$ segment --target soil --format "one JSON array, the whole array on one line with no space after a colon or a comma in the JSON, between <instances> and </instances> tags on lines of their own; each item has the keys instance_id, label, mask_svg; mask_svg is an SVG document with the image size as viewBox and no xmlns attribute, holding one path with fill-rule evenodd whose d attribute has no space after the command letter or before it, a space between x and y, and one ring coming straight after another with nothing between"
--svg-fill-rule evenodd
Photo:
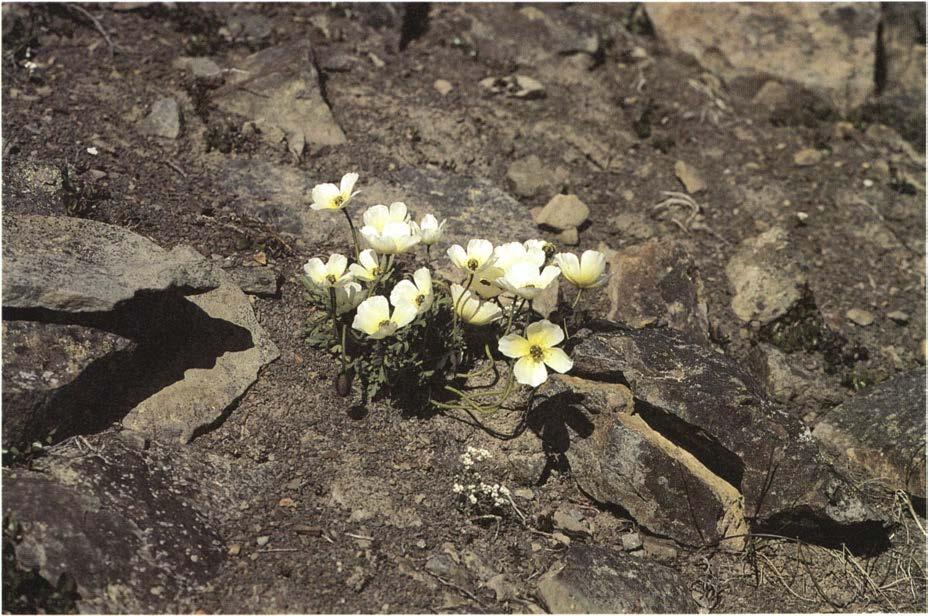
<instances>
[{"instance_id":1,"label":"soil","mask_svg":"<svg viewBox=\"0 0 928 616\"><path fill-rule=\"evenodd\" d=\"M176 611L259 613L305 612L508 612L540 609L531 583L561 557L566 547L551 537L550 514L564 502L580 507L597 528L590 543L614 546L636 522L592 502L579 491L559 455L551 454L536 477L518 482L501 467L494 480L533 490L523 507L535 529L510 516L499 523L473 520L458 508L452 490L465 446L486 443L488 435L441 414L395 407L386 398L358 408L358 395L340 398L335 391L336 366L329 356L308 346L301 334L308 307L296 276L307 259L345 247L280 242L272 221L247 220L213 168L224 157L292 165L314 181L334 181L349 171L389 180L405 168L434 166L508 187L506 173L512 161L532 155L569 170L568 189L590 206L590 225L580 231L580 249L631 245L638 241L615 232L608 221L620 211L645 216L659 235L685 244L703 276L713 339L728 354L746 363L763 333L740 324L733 311L724 267L740 242L775 225L786 227L825 325L867 351L865 358L826 373L822 352L800 350L791 356L848 399L857 388L924 364L925 298L924 188L878 174L879 162L894 157L892 146L874 138L862 121L836 137L836 119L798 98L791 114L774 114L750 103L752 93L725 90L695 64L664 55L633 5L542 5L566 29L617 33L589 63L565 54L562 69L576 84L547 83L545 99L524 100L489 94L478 82L514 69L504 52L471 52L468 15L505 22L519 5L432 5L425 17L399 5L179 5L122 11L87 6L116 47L115 54L92 20L62 5L21 6L3 18L3 211L7 213L79 216L126 227L168 248L188 243L204 255L250 263L259 251L284 279L278 297L254 298L255 315L282 351L222 423L193 441L188 447L233 459L243 474L264 476L259 488L242 490L239 514L217 531L232 551L204 593L176 598ZM918 540L905 544L900 530L893 553L857 560L882 584L911 580L877 591L834 559L834 551L804 555L796 542L757 538L747 554L676 549L664 560L693 579L693 589L712 611L924 610L924 572L894 575L892 558L921 560ZM348 71L321 71L327 102L348 140L343 146L308 146L301 158L238 130L245 118L226 117L209 104L209 86L171 66L177 55L209 55L218 60L308 36L321 66L339 54L353 58ZM498 603L492 591L437 578L423 567L447 545L474 552L515 587L516 599ZM665 191L683 191L673 169L679 159L697 167L708 188L696 196L706 226L687 230L651 214ZM183 102L186 127L177 141L142 136L136 127L154 101L169 94ZM262 16L267 36L229 41L217 31L232 16ZM542 121L574 128L581 138L573 142L532 128ZM806 147L828 151L823 163L796 167L792 155ZM46 169L68 169L68 185L54 190L42 177ZM844 318L850 308L865 308L878 318L863 328ZM526 216L551 195L522 199ZM913 514L898 510L899 528L914 529ZM603 292L590 307L605 314L609 304ZM904 325L885 316L900 309L911 317ZM454 85L444 96L432 85L440 78ZM533 36L513 28L510 44ZM608 153L605 165L591 146L591 139ZM42 68L24 68L26 51ZM632 56L636 47L648 54L644 64ZM358 498L374 515L359 514ZM887 509L899 504L884 494ZM844 592L860 582L860 593Z\"/></svg>"}]
</instances>

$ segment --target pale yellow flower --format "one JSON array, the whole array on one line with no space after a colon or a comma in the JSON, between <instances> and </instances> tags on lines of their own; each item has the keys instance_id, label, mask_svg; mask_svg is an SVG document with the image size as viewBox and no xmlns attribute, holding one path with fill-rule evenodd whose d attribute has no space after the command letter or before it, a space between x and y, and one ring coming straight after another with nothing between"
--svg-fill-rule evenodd
<instances>
[{"instance_id":1,"label":"pale yellow flower","mask_svg":"<svg viewBox=\"0 0 928 616\"><path fill-rule=\"evenodd\" d=\"M498 306L492 303L480 300L476 295L464 289L461 285L453 284L451 288L452 304L458 316L465 322L472 325L483 326L502 317L502 311Z\"/></svg>"},{"instance_id":2,"label":"pale yellow flower","mask_svg":"<svg viewBox=\"0 0 928 616\"><path fill-rule=\"evenodd\" d=\"M594 250L585 250L579 259L574 253L559 253L554 256L554 260L560 268L563 275L570 283L581 289L595 288L604 285L608 279L609 275L605 273L606 261L604 254Z\"/></svg>"},{"instance_id":3,"label":"pale yellow flower","mask_svg":"<svg viewBox=\"0 0 928 616\"><path fill-rule=\"evenodd\" d=\"M352 281L354 276L346 272L347 264L347 258L340 254L331 254L326 264L319 258L312 258L303 267L304 271L313 283L321 287L337 287Z\"/></svg>"},{"instance_id":4,"label":"pale yellow flower","mask_svg":"<svg viewBox=\"0 0 928 616\"><path fill-rule=\"evenodd\" d=\"M358 173L347 173L342 178L338 186L331 183L327 183L316 185L312 191L312 197L313 201L310 207L314 210L341 210L357 192L352 190L359 177Z\"/></svg>"},{"instance_id":5,"label":"pale yellow flower","mask_svg":"<svg viewBox=\"0 0 928 616\"><path fill-rule=\"evenodd\" d=\"M367 209L363 215L364 226L360 230L361 235L369 247L373 248L378 254L396 254L404 252L421 241L420 236L416 235L408 219L408 214L406 205L400 201L391 204L389 208L381 204L375 205Z\"/></svg>"},{"instance_id":6,"label":"pale yellow flower","mask_svg":"<svg viewBox=\"0 0 928 616\"><path fill-rule=\"evenodd\" d=\"M392 335L399 329L410 323L416 316L416 311L411 305L405 305L395 306L391 315L388 299L383 296L373 296L360 303L353 321L352 327L363 332L374 339L381 339Z\"/></svg>"},{"instance_id":7,"label":"pale yellow flower","mask_svg":"<svg viewBox=\"0 0 928 616\"><path fill-rule=\"evenodd\" d=\"M446 222L441 220L440 224L434 215L428 214L423 217L420 223L411 222L414 234L420 236L420 243L427 246L432 245L439 241L443 234L443 228Z\"/></svg>"},{"instance_id":8,"label":"pale yellow flower","mask_svg":"<svg viewBox=\"0 0 928 616\"><path fill-rule=\"evenodd\" d=\"M527 261L520 261L511 265L503 276L497 278L496 284L506 290L524 299L533 299L549 286L560 273L560 268L553 266L547 266L542 270L531 262Z\"/></svg>"},{"instance_id":9,"label":"pale yellow flower","mask_svg":"<svg viewBox=\"0 0 928 616\"><path fill-rule=\"evenodd\" d=\"M370 282L376 280L382 273L379 259L376 253L373 249L365 249L359 255L358 262L349 266L348 270L355 279Z\"/></svg>"},{"instance_id":10,"label":"pale yellow flower","mask_svg":"<svg viewBox=\"0 0 928 616\"><path fill-rule=\"evenodd\" d=\"M390 296L390 301L394 306L411 305L417 315L426 312L432 305L434 298L431 275L427 268L420 268L413 273L413 281L403 280L395 285Z\"/></svg>"},{"instance_id":11,"label":"pale yellow flower","mask_svg":"<svg viewBox=\"0 0 928 616\"><path fill-rule=\"evenodd\" d=\"M508 357L519 360L514 364L513 373L518 382L536 388L547 380L547 366L560 373L565 373L573 367L573 362L563 350L555 347L564 339L564 333L561 328L546 320L530 324L526 329L526 337L516 334L509 334L500 339L498 345L499 351Z\"/></svg>"},{"instance_id":12,"label":"pale yellow flower","mask_svg":"<svg viewBox=\"0 0 928 616\"><path fill-rule=\"evenodd\" d=\"M447 251L448 256L455 265L469 274L477 274L489 267L493 265L495 259L493 255L493 246L488 240L482 239L472 239L468 242L466 250L461 246L456 244L451 246Z\"/></svg>"}]
</instances>

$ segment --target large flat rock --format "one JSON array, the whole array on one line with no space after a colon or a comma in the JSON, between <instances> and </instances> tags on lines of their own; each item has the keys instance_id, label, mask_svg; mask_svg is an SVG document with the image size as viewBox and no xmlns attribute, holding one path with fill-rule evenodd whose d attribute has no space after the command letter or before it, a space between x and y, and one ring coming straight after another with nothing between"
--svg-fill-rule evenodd
<instances>
[{"instance_id":1,"label":"large flat rock","mask_svg":"<svg viewBox=\"0 0 928 616\"><path fill-rule=\"evenodd\" d=\"M4 217L3 266L3 287L2 302L4 308L41 309L74 313L112 310L117 304L140 294L173 290L185 294L205 291L218 286L218 279L211 265L192 248L183 245L167 251L145 238L120 227L78 218L10 215Z\"/></svg>"},{"instance_id":2,"label":"large flat rock","mask_svg":"<svg viewBox=\"0 0 928 616\"><path fill-rule=\"evenodd\" d=\"M877 51L877 29L880 19L879 3L842 3L733 3L729 4L655 3L647 5L647 12L658 38L672 50L690 55L708 69L729 80L741 77L754 78L772 76L797 82L817 93L840 110L848 111L863 104L875 87L874 73Z\"/></svg>"},{"instance_id":3,"label":"large flat rock","mask_svg":"<svg viewBox=\"0 0 928 616\"><path fill-rule=\"evenodd\" d=\"M828 411L813 428L813 435L827 446L852 463L864 468L872 477L881 479L892 489L904 490L923 500L926 495L925 447L926 371L921 368L870 388L855 398Z\"/></svg>"}]
</instances>

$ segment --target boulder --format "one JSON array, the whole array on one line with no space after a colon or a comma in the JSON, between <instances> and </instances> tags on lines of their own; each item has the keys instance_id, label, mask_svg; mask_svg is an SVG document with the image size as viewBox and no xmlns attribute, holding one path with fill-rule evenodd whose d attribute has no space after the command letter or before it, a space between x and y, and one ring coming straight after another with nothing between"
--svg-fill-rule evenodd
<instances>
[{"instance_id":1,"label":"boulder","mask_svg":"<svg viewBox=\"0 0 928 616\"><path fill-rule=\"evenodd\" d=\"M588 219L590 211L588 206L575 195L571 194L558 194L551 198L545 206L540 210L535 218L535 224L548 226L560 230L565 230L579 227Z\"/></svg>"},{"instance_id":2,"label":"boulder","mask_svg":"<svg viewBox=\"0 0 928 616\"><path fill-rule=\"evenodd\" d=\"M836 3L712 4L654 3L646 7L649 18L660 41L673 51L690 55L706 68L726 80L770 76L799 83L845 112L860 106L874 90L873 72L876 63L877 29L881 17L878 3Z\"/></svg>"},{"instance_id":3,"label":"boulder","mask_svg":"<svg viewBox=\"0 0 928 616\"><path fill-rule=\"evenodd\" d=\"M926 74L925 21L925 7L921 2L883 3L881 27L879 33L882 56L876 70L880 95L874 110L879 118L898 130L921 150L924 148L925 128L925 78Z\"/></svg>"},{"instance_id":4,"label":"boulder","mask_svg":"<svg viewBox=\"0 0 928 616\"><path fill-rule=\"evenodd\" d=\"M338 145L346 142L346 138L322 96L314 52L308 41L302 39L297 42L264 49L235 63L235 70L228 72L226 84L214 93L212 100L220 110L244 116L253 121L264 134L273 138L274 128L283 132L291 149L298 143L309 143L315 145Z\"/></svg>"},{"instance_id":5,"label":"boulder","mask_svg":"<svg viewBox=\"0 0 928 616\"><path fill-rule=\"evenodd\" d=\"M247 294L268 297L276 296L278 292L279 275L272 269L265 267L247 267L237 266L226 270L238 286Z\"/></svg>"},{"instance_id":6,"label":"boulder","mask_svg":"<svg viewBox=\"0 0 928 616\"><path fill-rule=\"evenodd\" d=\"M120 303L140 295L166 291L185 294L207 291L218 286L218 278L210 263L189 246L179 246L168 252L147 239L120 227L78 218L11 215L4 217L3 265L3 292L2 303L4 308L41 309L71 313L110 311Z\"/></svg>"},{"instance_id":7,"label":"boulder","mask_svg":"<svg viewBox=\"0 0 928 616\"><path fill-rule=\"evenodd\" d=\"M926 373L924 367L869 388L853 399L827 411L814 427L813 436L851 463L864 469L872 477L881 479L892 489L904 490L921 499L926 498L925 427L926 396L925 391Z\"/></svg>"},{"instance_id":8,"label":"boulder","mask_svg":"<svg viewBox=\"0 0 928 616\"><path fill-rule=\"evenodd\" d=\"M3 469L4 518L21 526L20 537L13 540L14 564L18 571L33 571L54 588L63 579L71 579L76 587L76 611L83 613L163 613L175 611L174 597L198 592L217 572L224 559L222 539L214 529L218 521L235 512L248 481L232 469L228 461L218 456L192 458L189 451L146 441L132 432L107 433L67 441L52 448L47 455L34 460L32 469Z\"/></svg>"},{"instance_id":9,"label":"boulder","mask_svg":"<svg viewBox=\"0 0 928 616\"><path fill-rule=\"evenodd\" d=\"M603 547L580 544L573 544L567 552L566 557L538 581L538 593L551 613L585 613L589 614L626 613L696 613L697 607L688 591L689 585L680 573L668 567Z\"/></svg>"},{"instance_id":10,"label":"boulder","mask_svg":"<svg viewBox=\"0 0 928 616\"><path fill-rule=\"evenodd\" d=\"M787 314L803 298L806 288L806 277L793 257L786 231L778 227L774 227L761 235L744 240L729 261L725 271L734 294L731 305L736 315L744 322L756 321L767 324Z\"/></svg>"},{"instance_id":11,"label":"boulder","mask_svg":"<svg viewBox=\"0 0 928 616\"><path fill-rule=\"evenodd\" d=\"M665 325L685 333L694 340L707 343L709 339L707 309L703 294L703 285L695 262L680 244L661 240L653 240L612 253L609 257L611 275L607 287L610 304L608 319L625 323L636 329L656 324Z\"/></svg>"},{"instance_id":12,"label":"boulder","mask_svg":"<svg viewBox=\"0 0 928 616\"><path fill-rule=\"evenodd\" d=\"M153 136L170 139L176 139L180 136L183 126L183 120L177 100L169 97L164 97L155 101L148 116L142 120L140 128L142 133Z\"/></svg>"},{"instance_id":13,"label":"boulder","mask_svg":"<svg viewBox=\"0 0 928 616\"><path fill-rule=\"evenodd\" d=\"M604 322L572 338L574 366L571 376L554 378L539 393L548 413L560 412L568 423L566 456L581 487L595 498L627 508L634 515L647 514L639 523L684 543L710 543L727 535L726 547L738 547L745 527L753 530L775 528L781 534L792 533L811 541L860 540L871 530L869 538L885 538L881 518L859 497L853 485L836 472L822 455L815 440L803 424L763 397L757 384L733 362L709 347L687 341L681 334L665 328L630 329L614 323Z\"/></svg>"}]
</instances>

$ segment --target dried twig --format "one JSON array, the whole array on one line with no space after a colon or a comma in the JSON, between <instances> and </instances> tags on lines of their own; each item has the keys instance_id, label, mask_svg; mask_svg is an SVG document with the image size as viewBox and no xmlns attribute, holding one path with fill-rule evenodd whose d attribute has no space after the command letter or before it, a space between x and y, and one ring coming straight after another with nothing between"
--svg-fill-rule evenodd
<instances>
[{"instance_id":1,"label":"dried twig","mask_svg":"<svg viewBox=\"0 0 928 616\"><path fill-rule=\"evenodd\" d=\"M103 37L109 48L111 57L114 57L117 46L112 40L107 32L103 27L99 20L88 11L79 5L68 3L65 6L74 11L79 13L91 21L96 29Z\"/></svg>"}]
</instances>

